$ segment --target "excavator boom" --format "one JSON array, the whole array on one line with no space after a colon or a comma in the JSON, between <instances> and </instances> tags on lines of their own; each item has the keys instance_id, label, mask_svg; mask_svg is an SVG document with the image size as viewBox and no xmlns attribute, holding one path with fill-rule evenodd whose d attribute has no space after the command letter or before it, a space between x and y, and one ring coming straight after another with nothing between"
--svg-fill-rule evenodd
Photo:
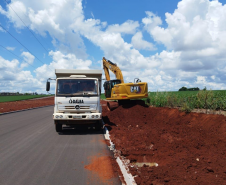
<instances>
[{"instance_id":1,"label":"excavator boom","mask_svg":"<svg viewBox=\"0 0 226 185\"><path fill-rule=\"evenodd\" d=\"M106 80L108 81L110 80L109 69L115 74L116 78L116 79L121 80L121 83L124 83L124 81L122 73L120 69L117 65L113 63L109 60L106 60L103 56L103 66L105 74Z\"/></svg>"}]
</instances>

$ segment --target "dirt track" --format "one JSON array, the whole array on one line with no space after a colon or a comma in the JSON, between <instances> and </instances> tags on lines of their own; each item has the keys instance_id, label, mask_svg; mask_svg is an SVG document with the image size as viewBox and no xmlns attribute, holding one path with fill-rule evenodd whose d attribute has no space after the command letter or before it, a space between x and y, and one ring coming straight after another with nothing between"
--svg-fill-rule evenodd
<instances>
[{"instance_id":1,"label":"dirt track","mask_svg":"<svg viewBox=\"0 0 226 185\"><path fill-rule=\"evenodd\" d=\"M135 177L137 184L151 184L155 185L166 184L185 184L189 185L202 184L226 184L226 148L225 144L226 138L226 117L221 115L211 115L196 113L187 114L176 109L164 108L144 107L138 105L131 107L120 107L110 112L106 111L106 105L103 109L103 119L105 123L110 131L111 138L115 144L117 150L132 163L139 162L154 162L158 164L158 167L149 167L144 165L143 167L130 167L130 171Z\"/></svg>"},{"instance_id":2,"label":"dirt track","mask_svg":"<svg viewBox=\"0 0 226 185\"><path fill-rule=\"evenodd\" d=\"M110 132L111 138L115 144L117 150L132 163L139 162L153 162L158 163L158 167L151 167L145 166L137 168L136 166L130 167L130 171L135 177L137 184L151 184L155 185L170 184L190 184L194 185L197 184L201 185L212 184L226 184L226 148L225 144L226 138L226 117L222 115L215 115L196 113L187 114L176 109L147 107L137 105L132 107L120 107L111 112L107 111L106 106L103 106L103 119L107 126ZM5 103L0 103L0 112L5 112L41 106L54 104L53 98ZM106 101L101 101L102 105L106 105Z\"/></svg>"},{"instance_id":3,"label":"dirt track","mask_svg":"<svg viewBox=\"0 0 226 185\"><path fill-rule=\"evenodd\" d=\"M28 100L19 101L7 102L0 103L0 113L15 111L19 110L32 108L37 107L45 106L50 105L54 105L54 97L48 97L46 98L40 98Z\"/></svg>"}]
</instances>

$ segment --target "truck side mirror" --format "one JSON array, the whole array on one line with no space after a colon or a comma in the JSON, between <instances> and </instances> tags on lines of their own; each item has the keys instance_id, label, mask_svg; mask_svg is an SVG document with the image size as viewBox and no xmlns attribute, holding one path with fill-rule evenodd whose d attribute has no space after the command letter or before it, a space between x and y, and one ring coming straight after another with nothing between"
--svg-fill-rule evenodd
<instances>
[{"instance_id":1,"label":"truck side mirror","mask_svg":"<svg viewBox=\"0 0 226 185\"><path fill-rule=\"evenodd\" d=\"M49 91L50 89L50 82L47 81L46 84L46 91Z\"/></svg>"}]
</instances>

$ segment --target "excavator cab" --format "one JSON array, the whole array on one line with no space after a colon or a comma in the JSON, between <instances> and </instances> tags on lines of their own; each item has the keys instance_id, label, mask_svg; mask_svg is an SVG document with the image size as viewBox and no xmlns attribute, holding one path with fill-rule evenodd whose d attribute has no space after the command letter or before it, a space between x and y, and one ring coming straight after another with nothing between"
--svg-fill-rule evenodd
<instances>
[{"instance_id":1,"label":"excavator cab","mask_svg":"<svg viewBox=\"0 0 226 185\"><path fill-rule=\"evenodd\" d=\"M107 98L111 98L111 91L114 86L114 85L122 83L121 82L121 80L117 79L115 80L110 80L105 82L103 86L104 86L105 93L105 97Z\"/></svg>"}]
</instances>

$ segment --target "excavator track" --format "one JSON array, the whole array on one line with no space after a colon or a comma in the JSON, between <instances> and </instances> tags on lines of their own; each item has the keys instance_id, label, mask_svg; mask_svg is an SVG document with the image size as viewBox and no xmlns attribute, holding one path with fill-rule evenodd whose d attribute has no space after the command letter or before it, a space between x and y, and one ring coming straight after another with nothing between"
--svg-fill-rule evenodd
<instances>
[{"instance_id":1,"label":"excavator track","mask_svg":"<svg viewBox=\"0 0 226 185\"><path fill-rule=\"evenodd\" d=\"M107 108L109 111L113 111L114 110L120 106L122 106L124 108L130 108L134 106L139 105L145 107L146 107L145 101L141 100L118 100L118 102L114 101L107 101Z\"/></svg>"}]
</instances>

